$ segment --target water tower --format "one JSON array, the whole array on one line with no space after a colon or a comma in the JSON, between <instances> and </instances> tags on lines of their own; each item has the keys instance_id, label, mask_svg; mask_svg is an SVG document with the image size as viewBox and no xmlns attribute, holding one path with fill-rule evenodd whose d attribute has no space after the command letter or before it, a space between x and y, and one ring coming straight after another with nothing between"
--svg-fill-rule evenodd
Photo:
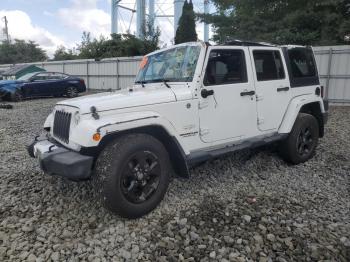
<instances>
[{"instance_id":1,"label":"water tower","mask_svg":"<svg viewBox=\"0 0 350 262\"><path fill-rule=\"evenodd\" d=\"M178 25L179 20L182 14L182 10L185 0L174 0L174 12L172 15L162 14L155 14L155 0L136 0L135 8L130 8L122 5L122 0L111 0L111 33L118 33L118 24L119 18L118 16L119 8L124 9L136 14L136 36L142 39L144 36L144 29L146 26L146 20L153 26L155 21L157 17L169 17L173 18L174 32L174 37L176 32ZM204 41L208 41L209 37L209 28L208 24L204 24ZM209 13L209 0L204 0L204 13ZM148 10L148 13L145 12ZM148 19L145 18L148 16Z\"/></svg>"}]
</instances>

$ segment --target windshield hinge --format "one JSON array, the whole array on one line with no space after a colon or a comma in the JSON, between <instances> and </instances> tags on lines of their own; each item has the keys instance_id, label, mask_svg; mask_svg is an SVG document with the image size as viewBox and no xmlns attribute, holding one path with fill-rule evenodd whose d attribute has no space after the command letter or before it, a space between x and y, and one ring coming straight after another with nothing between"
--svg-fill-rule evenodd
<instances>
[{"instance_id":1,"label":"windshield hinge","mask_svg":"<svg viewBox=\"0 0 350 262\"><path fill-rule=\"evenodd\" d=\"M208 107L209 105L208 101L203 101L198 103L198 108L201 109Z\"/></svg>"},{"instance_id":2,"label":"windshield hinge","mask_svg":"<svg viewBox=\"0 0 350 262\"><path fill-rule=\"evenodd\" d=\"M257 120L257 124L260 125L264 123L264 118L258 118Z\"/></svg>"},{"instance_id":3,"label":"windshield hinge","mask_svg":"<svg viewBox=\"0 0 350 262\"><path fill-rule=\"evenodd\" d=\"M210 129L205 128L201 128L199 134L200 132L200 136L203 136L209 134L210 130Z\"/></svg>"}]
</instances>

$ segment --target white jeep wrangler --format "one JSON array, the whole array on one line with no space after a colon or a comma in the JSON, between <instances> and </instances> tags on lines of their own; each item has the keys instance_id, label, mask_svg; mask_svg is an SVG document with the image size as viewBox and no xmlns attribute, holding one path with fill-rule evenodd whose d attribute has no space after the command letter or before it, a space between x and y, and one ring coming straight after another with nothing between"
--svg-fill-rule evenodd
<instances>
[{"instance_id":1,"label":"white jeep wrangler","mask_svg":"<svg viewBox=\"0 0 350 262\"><path fill-rule=\"evenodd\" d=\"M234 41L224 45L212 46L202 42L187 43L156 51L143 58L134 86L127 89L66 100L58 103L44 124L44 129L48 131L46 137L37 137L28 149L30 155L39 159L41 167L47 174L63 176L73 180L83 180L92 178L102 201L109 209L124 217L137 218L153 210L162 199L167 189L172 171L181 177L189 177L189 167L206 160L241 149L254 147L278 141L284 159L294 164L302 163L313 156L319 137L324 136L324 125L327 119L328 103L323 100L323 88L320 84L313 52L310 47L292 46L279 46L250 42Z\"/></svg>"}]
</instances>

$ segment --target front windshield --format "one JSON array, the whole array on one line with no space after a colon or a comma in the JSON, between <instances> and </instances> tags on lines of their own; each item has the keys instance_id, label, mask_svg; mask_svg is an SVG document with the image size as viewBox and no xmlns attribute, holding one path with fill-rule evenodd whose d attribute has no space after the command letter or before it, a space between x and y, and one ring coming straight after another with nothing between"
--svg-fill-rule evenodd
<instances>
[{"instance_id":1,"label":"front windshield","mask_svg":"<svg viewBox=\"0 0 350 262\"><path fill-rule=\"evenodd\" d=\"M201 48L199 45L194 45L192 46L181 46L168 50L151 55L145 58L141 64L141 68L136 78L136 83L147 83L160 81L185 82L192 82Z\"/></svg>"},{"instance_id":2,"label":"front windshield","mask_svg":"<svg viewBox=\"0 0 350 262\"><path fill-rule=\"evenodd\" d=\"M28 80L33 76L38 73L36 72L32 73L29 73L22 76L17 79L18 80L24 80L24 81Z\"/></svg>"}]
</instances>

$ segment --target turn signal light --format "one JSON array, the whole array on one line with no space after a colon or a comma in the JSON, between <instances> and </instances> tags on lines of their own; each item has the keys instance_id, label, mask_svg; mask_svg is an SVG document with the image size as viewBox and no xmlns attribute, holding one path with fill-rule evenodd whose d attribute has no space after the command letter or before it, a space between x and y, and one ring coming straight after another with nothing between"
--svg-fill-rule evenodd
<instances>
[{"instance_id":1,"label":"turn signal light","mask_svg":"<svg viewBox=\"0 0 350 262\"><path fill-rule=\"evenodd\" d=\"M100 142L101 137L100 133L95 133L93 136L93 140L98 142L99 140Z\"/></svg>"}]
</instances>

